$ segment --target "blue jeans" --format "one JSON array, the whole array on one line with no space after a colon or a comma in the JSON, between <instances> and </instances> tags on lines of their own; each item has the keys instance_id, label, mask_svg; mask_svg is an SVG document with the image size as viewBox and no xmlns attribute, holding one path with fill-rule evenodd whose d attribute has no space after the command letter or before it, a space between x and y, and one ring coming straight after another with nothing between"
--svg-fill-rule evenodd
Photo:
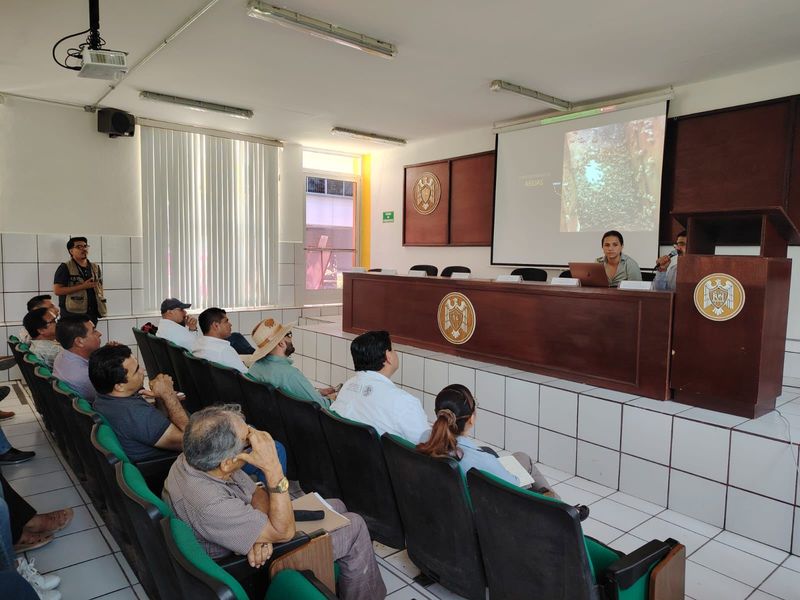
<instances>
[{"instance_id":1,"label":"blue jeans","mask_svg":"<svg viewBox=\"0 0 800 600\"><path fill-rule=\"evenodd\" d=\"M0 428L0 454L3 454L9 451L12 447L9 441L5 435L1 426Z\"/></svg>"},{"instance_id":2,"label":"blue jeans","mask_svg":"<svg viewBox=\"0 0 800 600\"><path fill-rule=\"evenodd\" d=\"M268 486L265 475L261 470L254 466L246 463L242 468L243 472L249 475L256 475L257 479L262 482L266 486ZM275 441L276 450L283 471L285 474L287 467L287 460L285 447L279 441Z\"/></svg>"},{"instance_id":3,"label":"blue jeans","mask_svg":"<svg viewBox=\"0 0 800 600\"><path fill-rule=\"evenodd\" d=\"M234 331L227 340L238 354L247 355L252 354L256 351L242 334Z\"/></svg>"},{"instance_id":4,"label":"blue jeans","mask_svg":"<svg viewBox=\"0 0 800 600\"><path fill-rule=\"evenodd\" d=\"M0 571L13 570L15 567L15 557L10 522L10 515L8 506L2 495L2 488L0 488Z\"/></svg>"}]
</instances>

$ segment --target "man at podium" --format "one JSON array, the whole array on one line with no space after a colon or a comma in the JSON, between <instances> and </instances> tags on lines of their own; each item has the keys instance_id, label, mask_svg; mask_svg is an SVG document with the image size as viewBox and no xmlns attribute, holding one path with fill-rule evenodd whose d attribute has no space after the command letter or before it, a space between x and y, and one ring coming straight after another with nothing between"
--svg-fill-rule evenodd
<instances>
[{"instance_id":1,"label":"man at podium","mask_svg":"<svg viewBox=\"0 0 800 600\"><path fill-rule=\"evenodd\" d=\"M674 248L670 253L659 258L656 266L657 272L653 282L653 289L664 291L676 291L677 258L686 254L687 240L687 234L684 229L676 237ZM671 258L678 257L673 261Z\"/></svg>"}]
</instances>

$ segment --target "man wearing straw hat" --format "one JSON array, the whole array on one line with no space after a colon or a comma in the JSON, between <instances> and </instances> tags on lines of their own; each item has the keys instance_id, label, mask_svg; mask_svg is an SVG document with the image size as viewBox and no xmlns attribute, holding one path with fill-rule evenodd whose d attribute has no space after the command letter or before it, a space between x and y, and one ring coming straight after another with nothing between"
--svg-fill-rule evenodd
<instances>
[{"instance_id":1,"label":"man wearing straw hat","mask_svg":"<svg viewBox=\"0 0 800 600\"><path fill-rule=\"evenodd\" d=\"M252 332L253 342L256 346L256 350L251 359L253 363L248 373L255 380L272 385L283 393L296 398L313 401L326 408L330 406L331 401L327 396L335 393L334 388L326 388L318 391L297 367L293 366L293 361L288 357L295 351L292 341L292 325L283 325L269 318L258 323Z\"/></svg>"}]
</instances>

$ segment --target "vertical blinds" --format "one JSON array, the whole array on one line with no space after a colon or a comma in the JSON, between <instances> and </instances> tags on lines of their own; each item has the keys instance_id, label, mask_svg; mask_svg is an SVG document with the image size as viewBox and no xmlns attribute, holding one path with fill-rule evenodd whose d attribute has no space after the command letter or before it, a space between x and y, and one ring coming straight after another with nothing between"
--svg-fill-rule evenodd
<instances>
[{"instance_id":1,"label":"vertical blinds","mask_svg":"<svg viewBox=\"0 0 800 600\"><path fill-rule=\"evenodd\" d=\"M215 306L227 308L249 307L273 304L277 297L277 230L278 148L258 143L216 137L204 134L151 127L141 127L141 148L145 297L146 308L155 310L166 297L176 297L199 308Z\"/></svg>"}]
</instances>

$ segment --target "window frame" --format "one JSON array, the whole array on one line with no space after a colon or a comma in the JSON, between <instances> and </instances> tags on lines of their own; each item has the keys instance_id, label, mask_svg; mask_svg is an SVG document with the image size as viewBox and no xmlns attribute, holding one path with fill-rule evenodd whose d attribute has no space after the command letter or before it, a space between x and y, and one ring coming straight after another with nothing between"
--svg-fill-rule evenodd
<instances>
[{"instance_id":1,"label":"window frame","mask_svg":"<svg viewBox=\"0 0 800 600\"><path fill-rule=\"evenodd\" d=\"M300 296L303 304L313 304L341 302L342 298L342 288L315 290L306 288L306 264L305 255L306 251L307 207L307 197L308 193L319 194L315 192L307 192L307 177L313 177L353 182L355 188L353 198L354 255L353 262L354 266L360 265L360 238L362 179L360 175L303 168L304 187L303 204L303 261L296 265L295 278L295 294ZM349 196L341 196L345 199Z\"/></svg>"}]
</instances>

